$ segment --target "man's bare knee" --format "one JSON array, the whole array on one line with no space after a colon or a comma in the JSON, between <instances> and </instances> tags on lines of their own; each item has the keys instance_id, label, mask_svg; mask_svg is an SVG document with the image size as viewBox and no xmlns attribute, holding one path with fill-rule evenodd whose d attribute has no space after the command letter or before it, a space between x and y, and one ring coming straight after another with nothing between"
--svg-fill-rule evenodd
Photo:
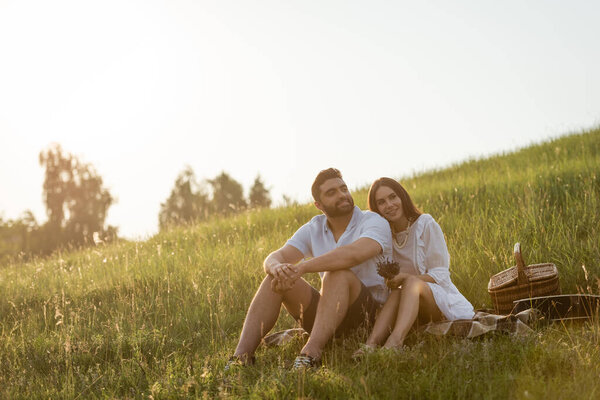
<instances>
[{"instance_id":1,"label":"man's bare knee","mask_svg":"<svg viewBox=\"0 0 600 400\"><path fill-rule=\"evenodd\" d=\"M270 289L272 284L273 279L274 279L272 275L267 274L261 283L260 287L264 287L263 286Z\"/></svg>"},{"instance_id":2,"label":"man's bare knee","mask_svg":"<svg viewBox=\"0 0 600 400\"><path fill-rule=\"evenodd\" d=\"M352 271L348 270L338 270L336 271L328 271L324 273L323 280L323 285L330 284L338 284L341 282L350 282L355 279L358 279Z\"/></svg>"},{"instance_id":3,"label":"man's bare knee","mask_svg":"<svg viewBox=\"0 0 600 400\"><path fill-rule=\"evenodd\" d=\"M282 298L285 293L286 292L279 292L274 290L273 283L275 278L274 277L270 275L266 275L258 289L257 293L260 292L268 292L270 296L275 295Z\"/></svg>"},{"instance_id":4,"label":"man's bare knee","mask_svg":"<svg viewBox=\"0 0 600 400\"><path fill-rule=\"evenodd\" d=\"M351 270L339 270L337 271L329 271L324 274L322 285L322 295L326 297L330 295L335 295L341 290L349 290L349 302L354 302L359 295L361 290L362 283Z\"/></svg>"}]
</instances>

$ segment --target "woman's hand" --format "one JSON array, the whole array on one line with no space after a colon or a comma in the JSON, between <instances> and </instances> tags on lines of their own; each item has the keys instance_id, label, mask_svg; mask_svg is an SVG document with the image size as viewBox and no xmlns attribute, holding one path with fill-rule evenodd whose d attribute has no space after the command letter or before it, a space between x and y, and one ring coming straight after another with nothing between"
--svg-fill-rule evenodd
<instances>
[{"instance_id":1,"label":"woman's hand","mask_svg":"<svg viewBox=\"0 0 600 400\"><path fill-rule=\"evenodd\" d=\"M389 289L395 289L401 286L404 282L407 279L413 275L406 273L401 272L397 274L392 278L384 280Z\"/></svg>"}]
</instances>

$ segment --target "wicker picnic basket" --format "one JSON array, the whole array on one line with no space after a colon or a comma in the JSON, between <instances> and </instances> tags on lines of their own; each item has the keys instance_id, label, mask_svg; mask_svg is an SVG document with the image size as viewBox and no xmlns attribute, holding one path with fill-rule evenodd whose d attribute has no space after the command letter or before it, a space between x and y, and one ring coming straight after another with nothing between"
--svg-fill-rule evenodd
<instances>
[{"instance_id":1,"label":"wicker picnic basket","mask_svg":"<svg viewBox=\"0 0 600 400\"><path fill-rule=\"evenodd\" d=\"M534 297L556 295L561 293L559 283L557 267L551 263L534 264L525 266L521 252L520 243L516 243L514 247L514 254L516 261L516 265L492 276L488 284L488 290L496 313L501 314L507 314L511 312L514 306L513 302L517 300Z\"/></svg>"}]
</instances>

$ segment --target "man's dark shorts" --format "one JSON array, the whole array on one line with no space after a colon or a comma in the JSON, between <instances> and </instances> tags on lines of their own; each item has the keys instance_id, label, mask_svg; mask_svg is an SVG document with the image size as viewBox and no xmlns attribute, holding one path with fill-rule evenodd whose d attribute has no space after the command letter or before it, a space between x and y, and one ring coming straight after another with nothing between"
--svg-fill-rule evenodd
<instances>
[{"instance_id":1,"label":"man's dark shorts","mask_svg":"<svg viewBox=\"0 0 600 400\"><path fill-rule=\"evenodd\" d=\"M374 323L377 312L381 306L374 298L365 285L361 283L361 290L356 300L349 307L345 317L337 328L335 332L336 337L342 336L360 327L364 327L370 330ZM303 314L303 317L300 322L304 330L310 333L313 326L320 297L319 292L313 288L313 292L311 302L309 306Z\"/></svg>"}]
</instances>

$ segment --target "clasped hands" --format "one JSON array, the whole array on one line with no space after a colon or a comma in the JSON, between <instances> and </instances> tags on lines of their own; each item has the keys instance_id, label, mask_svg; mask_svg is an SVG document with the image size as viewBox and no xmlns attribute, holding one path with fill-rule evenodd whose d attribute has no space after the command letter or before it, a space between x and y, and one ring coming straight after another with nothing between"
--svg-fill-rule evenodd
<instances>
[{"instance_id":1,"label":"clasped hands","mask_svg":"<svg viewBox=\"0 0 600 400\"><path fill-rule=\"evenodd\" d=\"M271 275L273 276L273 280L271 282L271 288L274 292L278 293L282 293L292 288L298 278L300 278L302 274L298 265L295 265L287 263L281 263L271 267Z\"/></svg>"}]
</instances>

